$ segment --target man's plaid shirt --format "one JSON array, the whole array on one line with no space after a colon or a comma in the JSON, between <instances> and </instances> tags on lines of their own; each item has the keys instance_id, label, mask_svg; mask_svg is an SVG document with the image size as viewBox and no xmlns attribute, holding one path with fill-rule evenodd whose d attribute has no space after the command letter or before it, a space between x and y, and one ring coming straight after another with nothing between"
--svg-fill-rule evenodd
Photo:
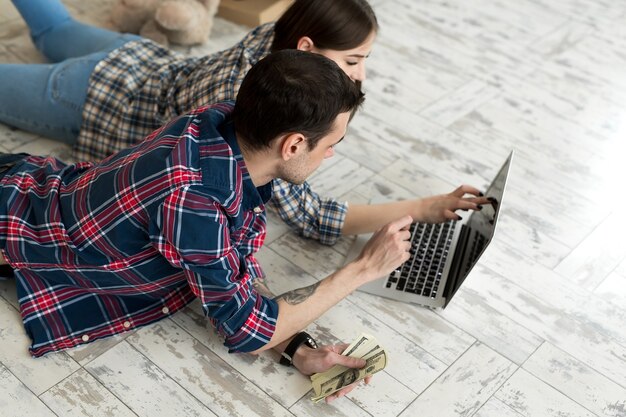
<instances>
[{"instance_id":1,"label":"man's plaid shirt","mask_svg":"<svg viewBox=\"0 0 626 417\"><path fill-rule=\"evenodd\" d=\"M30 351L34 357L129 330L161 319L179 310L196 297L200 299L205 313L225 339L225 344L232 351L246 352L258 349L272 338L278 313L277 303L258 294L251 283L263 273L253 254L262 246L266 231L264 205L271 196L271 184L256 188L250 178L236 142L230 115L232 103L222 103L179 117L157 131L136 147L122 151L97 164L85 163L66 165L56 159L30 156L4 174L0 182L0 246L2 254L16 272L18 297L24 325L33 342ZM316 235L329 228L322 225ZM316 226L301 226L308 230Z\"/></svg>"},{"instance_id":2,"label":"man's plaid shirt","mask_svg":"<svg viewBox=\"0 0 626 417\"><path fill-rule=\"evenodd\" d=\"M99 160L140 142L146 136L173 118L203 106L229 100L234 100L244 78L251 67L270 52L274 34L274 23L269 23L255 28L234 47L203 57L187 57L165 48L149 40L133 41L113 51L97 65L90 79L90 84L83 112L83 121L74 153L76 160L83 161ZM347 204L331 199L322 200L312 192L307 184L297 186L279 179L273 181L274 198L272 202L280 215L288 224L298 227L303 224L303 217L310 217L319 212L321 204L334 214L332 223L329 218L312 220L321 226L333 228L320 235L316 232L320 227L299 229L303 236L317 238L324 244L335 244L343 225Z\"/></svg>"}]
</instances>

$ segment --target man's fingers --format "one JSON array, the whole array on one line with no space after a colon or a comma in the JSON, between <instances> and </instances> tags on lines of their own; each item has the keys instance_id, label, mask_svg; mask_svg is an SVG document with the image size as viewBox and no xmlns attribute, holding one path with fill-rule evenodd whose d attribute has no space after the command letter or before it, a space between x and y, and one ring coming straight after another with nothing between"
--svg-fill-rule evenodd
<instances>
[{"instance_id":1,"label":"man's fingers","mask_svg":"<svg viewBox=\"0 0 626 417\"><path fill-rule=\"evenodd\" d=\"M357 387L359 383L359 381L357 381L338 391L332 394L325 399L327 403L334 400L335 399L342 397L350 393L353 389Z\"/></svg>"},{"instance_id":2,"label":"man's fingers","mask_svg":"<svg viewBox=\"0 0 626 417\"><path fill-rule=\"evenodd\" d=\"M361 368L365 366L366 365L366 361L364 359L358 358L349 357L349 356L338 355L335 360L335 364L341 365L344 366L351 368Z\"/></svg>"},{"instance_id":3,"label":"man's fingers","mask_svg":"<svg viewBox=\"0 0 626 417\"><path fill-rule=\"evenodd\" d=\"M326 397L326 402L328 403L336 399L346 395L349 393L359 385L361 381L356 381L350 385L338 391L337 392ZM371 375L367 377L362 381L366 384L369 384L371 381L373 376Z\"/></svg>"},{"instance_id":4,"label":"man's fingers","mask_svg":"<svg viewBox=\"0 0 626 417\"><path fill-rule=\"evenodd\" d=\"M347 343L342 343L344 344L338 344L333 346L338 349L335 351L340 354L348 348L349 344Z\"/></svg>"},{"instance_id":5,"label":"man's fingers","mask_svg":"<svg viewBox=\"0 0 626 417\"><path fill-rule=\"evenodd\" d=\"M412 217L408 215L401 218L390 223L389 224L389 231L394 233L399 231L409 226L413 221Z\"/></svg>"}]
</instances>

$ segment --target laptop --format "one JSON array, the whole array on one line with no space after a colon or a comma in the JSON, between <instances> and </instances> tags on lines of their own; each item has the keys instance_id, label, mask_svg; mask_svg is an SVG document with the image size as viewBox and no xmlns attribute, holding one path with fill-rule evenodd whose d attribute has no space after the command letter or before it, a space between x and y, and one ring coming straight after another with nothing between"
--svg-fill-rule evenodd
<instances>
[{"instance_id":1,"label":"laptop","mask_svg":"<svg viewBox=\"0 0 626 417\"><path fill-rule=\"evenodd\" d=\"M513 157L512 151L484 195L494 198L492 203L484 205L481 211L471 211L469 216L464 216L463 220L434 224L413 223L410 228L411 240L410 259L389 275L361 286L358 290L396 300L434 308L445 308L463 283L476 263L493 239L504 197L507 180ZM357 237L346 259L351 260L358 256L371 235L362 235Z\"/></svg>"}]
</instances>

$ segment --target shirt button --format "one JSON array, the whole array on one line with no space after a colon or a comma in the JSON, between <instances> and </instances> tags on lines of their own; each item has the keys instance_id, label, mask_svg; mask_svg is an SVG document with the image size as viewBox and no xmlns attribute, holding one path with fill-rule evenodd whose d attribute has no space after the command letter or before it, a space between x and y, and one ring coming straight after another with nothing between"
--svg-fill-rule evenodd
<instances>
[{"instance_id":1,"label":"shirt button","mask_svg":"<svg viewBox=\"0 0 626 417\"><path fill-rule=\"evenodd\" d=\"M254 207L253 211L255 212L253 213L259 214L263 212L262 208L260 207Z\"/></svg>"},{"instance_id":2,"label":"shirt button","mask_svg":"<svg viewBox=\"0 0 626 417\"><path fill-rule=\"evenodd\" d=\"M165 314L168 314L170 310L169 309L168 307L163 307L162 311L164 315Z\"/></svg>"},{"instance_id":3,"label":"shirt button","mask_svg":"<svg viewBox=\"0 0 626 417\"><path fill-rule=\"evenodd\" d=\"M85 342L89 341L89 336L85 334L85 335L82 336L82 340Z\"/></svg>"},{"instance_id":4,"label":"shirt button","mask_svg":"<svg viewBox=\"0 0 626 417\"><path fill-rule=\"evenodd\" d=\"M128 321L125 321L123 324L123 325L125 328L129 328L131 325L132 324Z\"/></svg>"}]
</instances>

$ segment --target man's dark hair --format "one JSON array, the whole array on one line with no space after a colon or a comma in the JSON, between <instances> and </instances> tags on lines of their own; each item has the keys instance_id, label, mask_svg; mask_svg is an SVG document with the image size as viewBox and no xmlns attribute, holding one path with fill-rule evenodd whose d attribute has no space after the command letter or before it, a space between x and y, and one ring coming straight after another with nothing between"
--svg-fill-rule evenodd
<instances>
[{"instance_id":1,"label":"man's dark hair","mask_svg":"<svg viewBox=\"0 0 626 417\"><path fill-rule=\"evenodd\" d=\"M282 135L292 133L300 133L306 136L309 150L314 149L320 139L329 133L337 116L341 113L350 112L352 116L364 100L364 96L357 85L331 60L321 55L294 50L285 50L270 54L253 66L244 79L238 93L234 110L232 115L236 132L240 135L241 144L251 150L259 150L269 147L273 140Z\"/></svg>"}]
</instances>

